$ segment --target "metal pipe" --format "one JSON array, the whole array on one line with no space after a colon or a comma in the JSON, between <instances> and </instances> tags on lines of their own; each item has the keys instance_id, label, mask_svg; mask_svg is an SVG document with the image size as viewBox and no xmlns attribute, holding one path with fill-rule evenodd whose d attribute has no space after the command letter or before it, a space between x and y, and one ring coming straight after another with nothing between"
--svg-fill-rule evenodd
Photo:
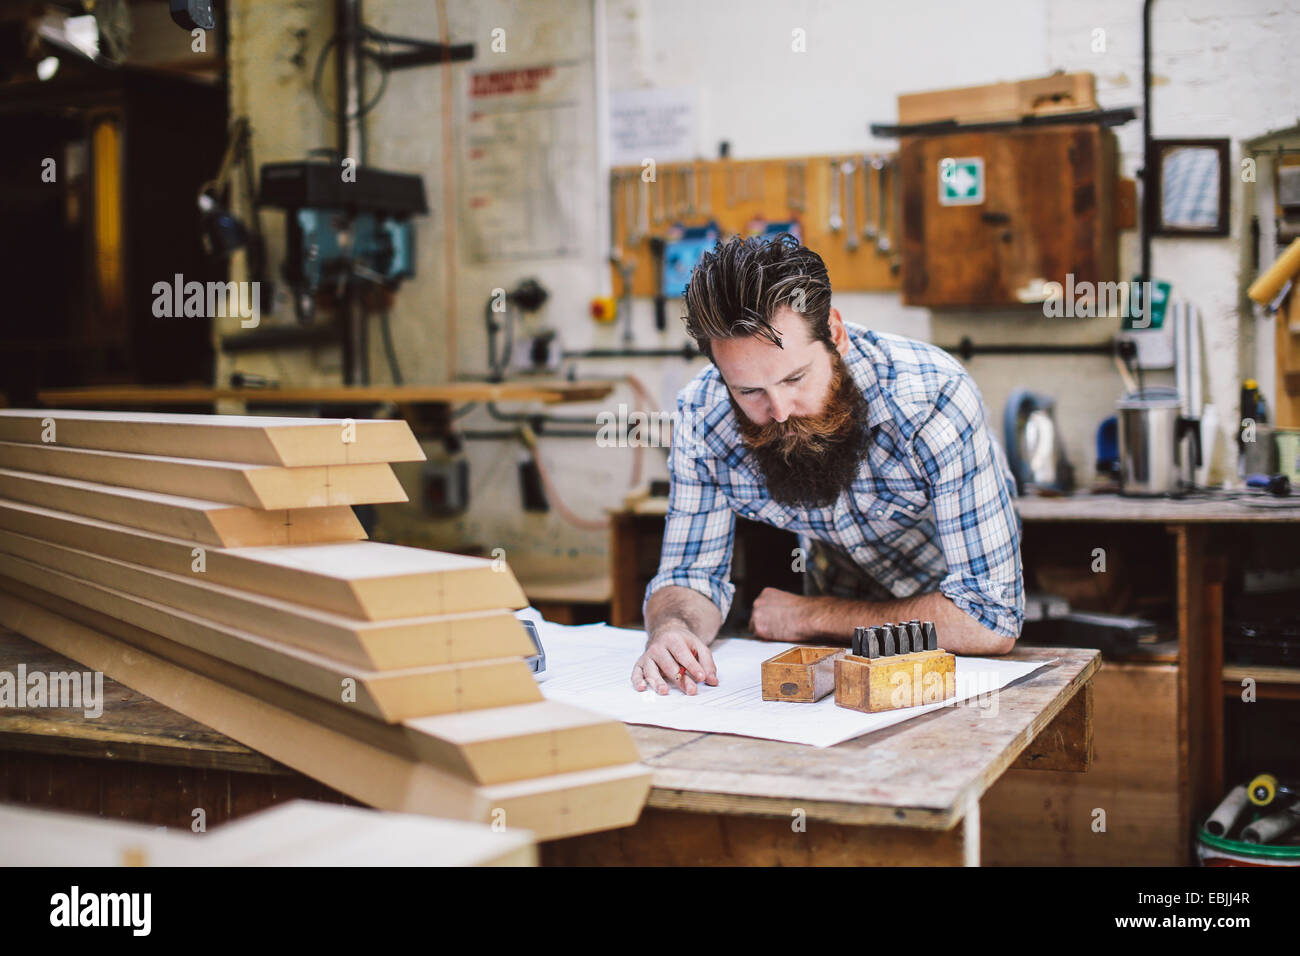
<instances>
[{"instance_id":1,"label":"metal pipe","mask_svg":"<svg viewBox=\"0 0 1300 956\"><path fill-rule=\"evenodd\" d=\"M952 346L937 346L948 352L967 360L975 355L1099 355L1112 356L1115 351L1115 343L1111 341L1093 344L1047 344L1041 345L1009 344L997 344L976 346L969 337L963 337L959 344Z\"/></svg>"},{"instance_id":2,"label":"metal pipe","mask_svg":"<svg viewBox=\"0 0 1300 956\"><path fill-rule=\"evenodd\" d=\"M519 441L520 435L519 430L459 430L456 434L467 440L501 440L515 442ZM541 437L552 438L565 438L594 440L597 434L594 430L590 432L558 430L547 429L543 432Z\"/></svg>"},{"instance_id":3,"label":"metal pipe","mask_svg":"<svg viewBox=\"0 0 1300 956\"><path fill-rule=\"evenodd\" d=\"M361 0L336 0L335 25L338 41L335 47L336 104L337 118L336 140L340 161L351 158L351 116L360 112L358 79L363 66L359 50L361 38ZM349 275L338 309L343 345L343 384L360 385L368 383L368 360L365 323L360 313L356 284ZM349 224L349 242L356 241Z\"/></svg>"},{"instance_id":4,"label":"metal pipe","mask_svg":"<svg viewBox=\"0 0 1300 956\"><path fill-rule=\"evenodd\" d=\"M685 344L675 349L668 348L624 349L593 349L566 351L562 352L562 358L569 359L586 358L590 359L617 358L668 358L675 357L687 360L703 357L701 353L689 344Z\"/></svg>"},{"instance_id":5,"label":"metal pipe","mask_svg":"<svg viewBox=\"0 0 1300 956\"><path fill-rule=\"evenodd\" d=\"M1140 288L1142 292L1143 315L1149 319L1151 306L1150 298L1151 264L1151 228L1155 221L1157 197L1151 187L1155 176L1153 164L1156 160L1152 144L1152 73L1151 50L1152 42L1151 14L1154 0L1143 0L1142 60L1143 64L1143 96L1142 119L1143 127L1142 214L1139 226L1141 238Z\"/></svg>"}]
</instances>

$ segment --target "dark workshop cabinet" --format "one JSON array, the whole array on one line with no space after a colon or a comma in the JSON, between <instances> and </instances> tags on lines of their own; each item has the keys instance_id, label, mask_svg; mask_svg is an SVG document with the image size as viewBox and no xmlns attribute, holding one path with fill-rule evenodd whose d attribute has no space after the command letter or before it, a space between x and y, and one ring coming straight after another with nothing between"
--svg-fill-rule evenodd
<instances>
[{"instance_id":1,"label":"dark workshop cabinet","mask_svg":"<svg viewBox=\"0 0 1300 956\"><path fill-rule=\"evenodd\" d=\"M7 85L0 94L0 205L5 211L4 230L0 232L0 283L6 291L6 309L0 319L0 384L10 405L34 405L43 388L115 384L211 383L214 365L210 318L154 316L156 282L226 280L226 265L203 254L197 197L200 186L217 172L225 145L227 112L223 87L196 79L124 68L112 71L66 63L53 81ZM41 179L47 159L54 163L54 182Z\"/></svg>"},{"instance_id":2,"label":"dark workshop cabinet","mask_svg":"<svg viewBox=\"0 0 1300 956\"><path fill-rule=\"evenodd\" d=\"M1117 280L1115 204L1116 190L1116 140L1112 131L1091 123L1047 128L945 133L941 135L902 137L899 156L902 196L902 293L904 304L931 307L1001 307L1027 304L1017 293L1038 279L1065 284L1072 273L1074 285ZM958 205L940 203L942 161L982 158L985 184L982 202Z\"/></svg>"}]
</instances>

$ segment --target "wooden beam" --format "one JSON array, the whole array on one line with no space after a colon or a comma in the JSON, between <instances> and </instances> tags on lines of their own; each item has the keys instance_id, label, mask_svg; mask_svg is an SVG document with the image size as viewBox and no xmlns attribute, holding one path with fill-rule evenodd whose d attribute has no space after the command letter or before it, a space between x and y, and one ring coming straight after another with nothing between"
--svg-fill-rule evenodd
<instances>
[{"instance_id":1,"label":"wooden beam","mask_svg":"<svg viewBox=\"0 0 1300 956\"><path fill-rule=\"evenodd\" d=\"M14 597L0 594L0 614L13 629L174 709L360 801L382 809L481 822L502 823L508 828L531 830L540 841L630 825L638 816L650 789L651 773L637 763L479 787L426 763L402 757L313 722Z\"/></svg>"},{"instance_id":2,"label":"wooden beam","mask_svg":"<svg viewBox=\"0 0 1300 956\"><path fill-rule=\"evenodd\" d=\"M616 720L566 704L546 700L479 710L406 719L398 726L386 725L356 711L324 703L321 697L275 680L272 676L202 652L135 625L1 576L0 590L197 673L354 738L396 754L434 764L458 776L482 784L502 783L639 761L639 753L625 725Z\"/></svg>"},{"instance_id":3,"label":"wooden beam","mask_svg":"<svg viewBox=\"0 0 1300 956\"><path fill-rule=\"evenodd\" d=\"M1179 656L1178 679L1179 789L1180 797L1179 820L1184 832L1190 832L1194 822L1210 812L1222 795L1211 793L1208 788L1213 774L1211 749L1214 744L1213 724L1222 721L1223 701L1219 691L1222 666L1221 652L1216 661L1209 645L1212 640L1222 644L1222 632L1208 635L1205 601L1206 562L1208 533L1204 526L1175 525L1168 528L1174 539L1178 650Z\"/></svg>"},{"instance_id":4,"label":"wooden beam","mask_svg":"<svg viewBox=\"0 0 1300 956\"><path fill-rule=\"evenodd\" d=\"M383 463L293 468L67 448L60 446L0 442L0 467L169 494L185 496L267 510L378 503L403 502L408 500L390 465Z\"/></svg>"},{"instance_id":5,"label":"wooden beam","mask_svg":"<svg viewBox=\"0 0 1300 956\"><path fill-rule=\"evenodd\" d=\"M334 707L353 709L386 723L395 723L410 718L541 701L542 697L531 672L520 656L389 671L372 671L354 668L324 656L240 629L223 626L5 554L0 554L0 586L59 614L130 640L105 620L86 620L80 611L88 609L108 616L108 621L132 624L175 642L310 693Z\"/></svg>"},{"instance_id":6,"label":"wooden beam","mask_svg":"<svg viewBox=\"0 0 1300 956\"><path fill-rule=\"evenodd\" d=\"M7 866L365 866L386 865L429 866L530 866L536 864L536 850L528 832L500 833L482 825L386 813L308 800L293 800L226 824L198 836L185 831L160 832L158 827L33 808L0 806L0 838Z\"/></svg>"},{"instance_id":7,"label":"wooden beam","mask_svg":"<svg viewBox=\"0 0 1300 956\"><path fill-rule=\"evenodd\" d=\"M206 581L292 602L307 594L318 609L362 620L380 620L525 607L529 603L507 564L491 560L369 541L293 546L206 550ZM195 559L193 542L0 498L0 528L50 542L165 571L189 573Z\"/></svg>"},{"instance_id":8,"label":"wooden beam","mask_svg":"<svg viewBox=\"0 0 1300 956\"><path fill-rule=\"evenodd\" d=\"M203 573L176 574L134 564L12 532L0 531L0 566L5 574L40 586L41 566L215 623L228 625L318 654L353 668L378 671L459 663L510 656L525 657L534 651L522 624L506 610L454 615L438 615L378 622L356 620L305 605L249 593L207 581ZM16 559L25 559L37 568L22 568Z\"/></svg>"},{"instance_id":9,"label":"wooden beam","mask_svg":"<svg viewBox=\"0 0 1300 956\"><path fill-rule=\"evenodd\" d=\"M0 409L0 441L26 443L172 457L295 467L425 460L424 454L407 423L401 420L296 418L222 415L157 414L128 412L36 409Z\"/></svg>"},{"instance_id":10,"label":"wooden beam","mask_svg":"<svg viewBox=\"0 0 1300 956\"><path fill-rule=\"evenodd\" d=\"M350 507L342 506L267 511L223 503L5 469L0 469L0 497L12 499L181 538L212 547L240 547L364 540L367 534Z\"/></svg>"},{"instance_id":11,"label":"wooden beam","mask_svg":"<svg viewBox=\"0 0 1300 956\"><path fill-rule=\"evenodd\" d=\"M40 390L37 397L41 403L53 406L197 405L226 401L242 402L248 405L283 405L446 404L473 402L541 402L548 403L597 401L609 395L616 383L605 380L570 381L558 379L530 379L500 383L476 382L455 382L433 385L316 386L260 389L169 386L100 386Z\"/></svg>"}]
</instances>

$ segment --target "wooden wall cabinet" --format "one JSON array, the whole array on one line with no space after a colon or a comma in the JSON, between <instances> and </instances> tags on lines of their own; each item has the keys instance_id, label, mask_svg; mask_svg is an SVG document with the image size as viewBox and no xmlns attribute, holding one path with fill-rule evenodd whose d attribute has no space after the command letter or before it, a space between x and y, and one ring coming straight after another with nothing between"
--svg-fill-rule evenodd
<instances>
[{"instance_id":1,"label":"wooden wall cabinet","mask_svg":"<svg viewBox=\"0 0 1300 956\"><path fill-rule=\"evenodd\" d=\"M901 138L899 159L902 191L902 295L904 304L931 307L1001 307L1042 303L1035 291L1040 281L1067 284L1067 275L1073 275L1073 285L1117 280L1116 182L1117 142L1113 132L1094 123L1022 129L962 132ZM943 160L983 160L984 185L982 201L951 205L941 203L941 172Z\"/></svg>"}]
</instances>

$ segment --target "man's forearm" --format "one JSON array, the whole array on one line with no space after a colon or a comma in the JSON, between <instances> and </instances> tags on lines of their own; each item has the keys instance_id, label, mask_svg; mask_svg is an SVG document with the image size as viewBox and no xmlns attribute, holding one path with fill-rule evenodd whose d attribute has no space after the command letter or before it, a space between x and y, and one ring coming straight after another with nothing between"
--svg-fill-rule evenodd
<instances>
[{"instance_id":1,"label":"man's forearm","mask_svg":"<svg viewBox=\"0 0 1300 956\"><path fill-rule=\"evenodd\" d=\"M1001 654L1009 652L1014 646L1014 640L989 630L957 606L939 591L911 598L884 602L870 602L832 597L808 597L805 638L819 639L833 637L848 642L855 627L870 622L902 622L914 619L935 621L942 647L950 652L966 654Z\"/></svg>"},{"instance_id":2,"label":"man's forearm","mask_svg":"<svg viewBox=\"0 0 1300 956\"><path fill-rule=\"evenodd\" d=\"M674 625L684 627L706 644L711 644L721 627L722 617L717 606L706 596L692 588L671 585L656 590L649 599L646 606L646 628L648 637L652 639L661 629Z\"/></svg>"}]
</instances>

